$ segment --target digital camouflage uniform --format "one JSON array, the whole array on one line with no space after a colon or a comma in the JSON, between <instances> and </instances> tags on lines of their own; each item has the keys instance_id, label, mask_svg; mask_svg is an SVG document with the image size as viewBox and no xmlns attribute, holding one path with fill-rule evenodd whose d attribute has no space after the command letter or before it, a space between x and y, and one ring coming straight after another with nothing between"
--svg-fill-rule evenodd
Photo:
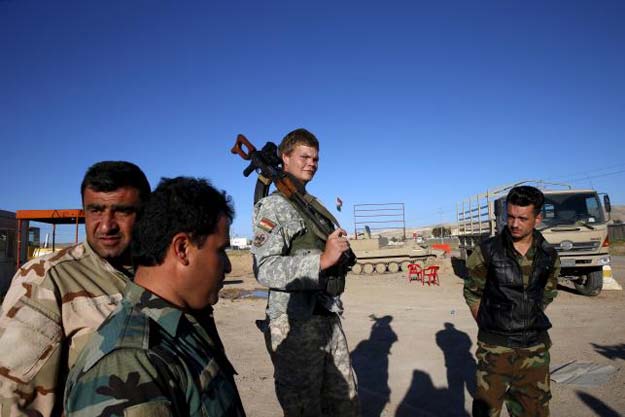
<instances>
[{"instance_id":1,"label":"digital camouflage uniform","mask_svg":"<svg viewBox=\"0 0 625 417\"><path fill-rule=\"evenodd\" d=\"M182 416L241 417L245 415L233 376L234 370L227 358L217 332L212 315L212 308L193 314L183 311L136 284L130 283L119 307L98 329L79 357L68 378L65 394L66 417L93 417L136 416L165 417Z\"/></svg>"},{"instance_id":2,"label":"digital camouflage uniform","mask_svg":"<svg viewBox=\"0 0 625 417\"><path fill-rule=\"evenodd\" d=\"M474 403L474 416L478 415L499 416L504 402L511 417L527 416L544 417L549 415L548 403L551 397L550 389L549 370L550 357L549 350L551 342L547 333L544 342L524 348L514 348L486 343L478 333L477 362L477 390ZM464 284L464 296L469 306L474 306L481 301L486 282L488 270L480 245L478 246L467 261L468 276ZM527 287L536 251L536 238L524 257L515 251L516 259L520 267L524 287ZM560 269L560 260L556 257L556 262L546 282L543 298L543 310L557 295L557 280ZM479 410L488 410L484 415Z\"/></svg>"},{"instance_id":3,"label":"digital camouflage uniform","mask_svg":"<svg viewBox=\"0 0 625 417\"><path fill-rule=\"evenodd\" d=\"M342 311L342 304L339 296L331 296L324 292L324 277L320 270L320 259L325 243L311 232L311 228L295 208L282 195L275 193L261 200L256 204L254 212L254 227L255 237L252 249L255 273L258 281L270 289L267 309L268 327L265 331L266 344L275 368L274 375L277 395L286 417L301 416L360 416L360 411L354 374L350 360L349 351L339 316Z\"/></svg>"},{"instance_id":4,"label":"digital camouflage uniform","mask_svg":"<svg viewBox=\"0 0 625 417\"><path fill-rule=\"evenodd\" d=\"M118 304L128 280L127 276L114 268L94 252L95 251L85 242L49 255L32 260L19 269L3 302L0 320L0 416L60 416L62 412L62 399L65 380L69 369L93 332Z\"/></svg>"}]
</instances>

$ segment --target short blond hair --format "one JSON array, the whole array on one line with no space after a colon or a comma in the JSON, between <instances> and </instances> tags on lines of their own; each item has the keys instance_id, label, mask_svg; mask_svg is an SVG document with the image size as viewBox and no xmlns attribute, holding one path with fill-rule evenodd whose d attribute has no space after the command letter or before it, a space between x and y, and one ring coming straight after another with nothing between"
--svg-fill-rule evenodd
<instances>
[{"instance_id":1,"label":"short blond hair","mask_svg":"<svg viewBox=\"0 0 625 417\"><path fill-rule=\"evenodd\" d=\"M303 128L299 128L292 131L287 134L282 140L278 148L279 154L281 156L285 155L289 155L298 145L302 145L314 148L319 152L319 142L315 135L309 131Z\"/></svg>"}]
</instances>

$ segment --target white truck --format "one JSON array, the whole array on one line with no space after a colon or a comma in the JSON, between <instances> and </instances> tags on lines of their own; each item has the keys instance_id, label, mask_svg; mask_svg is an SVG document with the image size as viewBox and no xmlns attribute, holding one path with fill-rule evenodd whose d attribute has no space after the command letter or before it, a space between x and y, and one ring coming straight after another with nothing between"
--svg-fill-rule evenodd
<instances>
[{"instance_id":1,"label":"white truck","mask_svg":"<svg viewBox=\"0 0 625 417\"><path fill-rule=\"evenodd\" d=\"M464 200L457 204L457 216L460 255L465 261L476 246L483 240L494 235L502 230L506 223L506 197L510 189L519 185L532 185L542 190L545 196L545 203L542 210L543 221L538 228L546 239L558 252L562 267L560 279L573 282L577 291L584 295L593 296L600 293L603 285L603 266L610 264L608 232L607 225L611 208L609 196L603 193L603 205L598 193L591 189L573 189L569 184L551 183L539 180L529 180L492 189Z\"/></svg>"}]
</instances>

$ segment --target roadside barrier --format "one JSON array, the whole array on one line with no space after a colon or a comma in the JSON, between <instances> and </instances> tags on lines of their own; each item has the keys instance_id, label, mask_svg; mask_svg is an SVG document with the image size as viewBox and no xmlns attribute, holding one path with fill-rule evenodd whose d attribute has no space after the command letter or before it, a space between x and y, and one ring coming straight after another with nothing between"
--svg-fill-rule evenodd
<instances>
[{"instance_id":1,"label":"roadside barrier","mask_svg":"<svg viewBox=\"0 0 625 417\"><path fill-rule=\"evenodd\" d=\"M622 290L622 287L613 277L611 266L605 265L603 268L603 283L602 290Z\"/></svg>"}]
</instances>

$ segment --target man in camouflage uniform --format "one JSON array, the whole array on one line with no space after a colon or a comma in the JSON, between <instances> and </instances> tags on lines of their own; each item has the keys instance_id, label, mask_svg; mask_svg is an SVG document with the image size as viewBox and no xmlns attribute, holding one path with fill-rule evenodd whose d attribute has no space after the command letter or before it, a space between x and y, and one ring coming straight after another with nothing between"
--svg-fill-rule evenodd
<instances>
[{"instance_id":1,"label":"man in camouflage uniform","mask_svg":"<svg viewBox=\"0 0 625 417\"><path fill-rule=\"evenodd\" d=\"M549 350L551 343L547 330L552 326L544 312L547 305L555 298L560 262L556 252L534 228L540 224L544 199L542 192L534 187L520 186L512 189L507 196L507 225L500 234L482 243L472 254L467 262L469 273L464 286L464 296L479 327L477 355L477 390L473 405L473 416L499 416L504 401L511 416L544 417L549 415L550 386L549 373Z\"/></svg>"},{"instance_id":2,"label":"man in camouflage uniform","mask_svg":"<svg viewBox=\"0 0 625 417\"><path fill-rule=\"evenodd\" d=\"M94 164L86 173L81 185L82 200L85 213L86 241L52 254L29 261L16 273L2 306L0 318L0 416L60 416L62 412L62 396L67 374L90 335L121 300L121 294L131 275L129 245L137 211L150 194L150 186L143 172L135 165L129 162L105 161Z\"/></svg>"},{"instance_id":3,"label":"man in camouflage uniform","mask_svg":"<svg viewBox=\"0 0 625 417\"><path fill-rule=\"evenodd\" d=\"M66 416L120 416L220 416L243 417L244 413L233 376L234 370L226 356L214 323L211 304L216 304L225 276L232 269L225 250L229 245L229 226L234 213L226 195L212 187L204 180L179 177L172 179L164 179L153 193L136 225L133 246L133 262L137 269L134 282L129 283L120 306L100 327L80 355L68 378L65 396Z\"/></svg>"},{"instance_id":4,"label":"man in camouflage uniform","mask_svg":"<svg viewBox=\"0 0 625 417\"><path fill-rule=\"evenodd\" d=\"M265 331L265 342L275 368L274 376L277 396L286 417L307 416L360 416L360 410L353 370L350 361L349 351L339 316L343 310L339 295L344 286L344 276L333 276L333 267L338 263L342 253L349 249L345 230L337 229L324 241L314 231L314 225L280 193L275 193L257 202L254 211L254 227L255 237L252 249L257 280L269 289L267 312L268 325ZM317 170L319 143L313 134L304 129L297 129L286 135L278 147L284 170L305 185L311 181ZM325 212L325 217L332 217L322 205L313 199L317 211ZM336 278L342 283L336 289Z\"/></svg>"}]
</instances>

